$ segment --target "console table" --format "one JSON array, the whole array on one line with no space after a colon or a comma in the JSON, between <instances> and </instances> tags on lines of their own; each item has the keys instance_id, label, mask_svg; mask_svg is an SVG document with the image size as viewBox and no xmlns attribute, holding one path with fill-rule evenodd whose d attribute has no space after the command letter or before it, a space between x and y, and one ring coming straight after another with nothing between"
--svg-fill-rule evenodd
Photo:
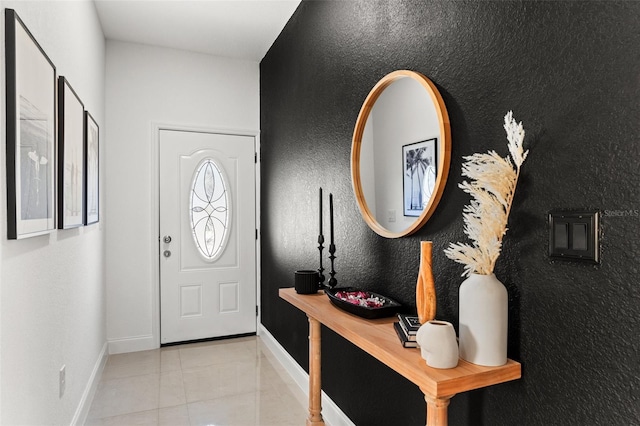
<instances>
[{"instance_id":1,"label":"console table","mask_svg":"<svg viewBox=\"0 0 640 426\"><path fill-rule=\"evenodd\" d=\"M436 369L426 366L418 348L404 348L400 343L393 327L396 317L368 320L345 312L332 305L323 291L308 296L297 294L293 288L281 288L279 292L280 297L304 312L309 318L309 415L306 422L307 426L324 426L321 411L321 345L320 332L322 324L385 364L418 386L424 394L427 407L426 422L428 426L446 426L449 401L455 394L521 378L521 367L519 363L509 359L505 365L497 367L486 367L473 364L460 359L457 367L452 369Z\"/></svg>"}]
</instances>

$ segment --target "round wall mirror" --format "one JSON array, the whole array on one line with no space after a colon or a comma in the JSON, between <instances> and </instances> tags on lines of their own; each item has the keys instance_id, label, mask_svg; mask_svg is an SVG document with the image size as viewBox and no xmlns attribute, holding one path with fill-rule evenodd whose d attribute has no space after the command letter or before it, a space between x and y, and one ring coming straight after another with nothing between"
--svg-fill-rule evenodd
<instances>
[{"instance_id":1,"label":"round wall mirror","mask_svg":"<svg viewBox=\"0 0 640 426\"><path fill-rule=\"evenodd\" d=\"M356 199L362 216L371 229L383 237L394 238L410 235L426 223L433 213L443 193L449 171L451 148L450 123L444 102L435 85L426 77L418 72L399 70L386 75L373 88L365 100L356 122L352 143L351 164L352 183Z\"/></svg>"}]
</instances>

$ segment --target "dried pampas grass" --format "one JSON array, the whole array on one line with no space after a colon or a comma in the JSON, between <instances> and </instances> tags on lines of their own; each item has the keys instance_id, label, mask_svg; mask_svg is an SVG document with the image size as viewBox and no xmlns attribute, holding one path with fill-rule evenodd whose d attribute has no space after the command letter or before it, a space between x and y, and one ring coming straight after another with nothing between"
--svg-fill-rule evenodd
<instances>
[{"instance_id":1,"label":"dried pampas grass","mask_svg":"<svg viewBox=\"0 0 640 426\"><path fill-rule=\"evenodd\" d=\"M451 243L444 251L448 258L465 265L463 276L468 276L472 273L487 275L493 273L496 261L501 251L503 237L507 230L507 223L521 167L529 152L523 150L524 130L521 122L516 124L511 110L504 117L504 128L507 134L508 146L511 157L502 158L495 151L463 157L465 161L462 168L462 175L472 180L462 182L459 186L462 190L472 196L472 201L463 209L464 231L473 243Z\"/></svg>"}]
</instances>

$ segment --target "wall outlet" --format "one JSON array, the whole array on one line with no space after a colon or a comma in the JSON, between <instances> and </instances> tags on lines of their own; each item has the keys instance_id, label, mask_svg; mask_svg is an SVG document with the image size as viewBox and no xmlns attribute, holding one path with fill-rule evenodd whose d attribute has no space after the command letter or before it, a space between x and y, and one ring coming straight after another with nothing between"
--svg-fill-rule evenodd
<instances>
[{"instance_id":1,"label":"wall outlet","mask_svg":"<svg viewBox=\"0 0 640 426\"><path fill-rule=\"evenodd\" d=\"M392 209L390 210L388 210L388 222L395 222L396 220L396 210Z\"/></svg>"},{"instance_id":2,"label":"wall outlet","mask_svg":"<svg viewBox=\"0 0 640 426\"><path fill-rule=\"evenodd\" d=\"M59 397L62 398L64 394L66 385L66 365L64 365L60 368L59 375Z\"/></svg>"}]
</instances>

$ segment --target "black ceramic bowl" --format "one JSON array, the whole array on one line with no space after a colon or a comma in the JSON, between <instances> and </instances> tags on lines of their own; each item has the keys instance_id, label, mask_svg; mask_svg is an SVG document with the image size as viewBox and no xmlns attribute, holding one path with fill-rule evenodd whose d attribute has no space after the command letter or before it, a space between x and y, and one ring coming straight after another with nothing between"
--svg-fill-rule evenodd
<instances>
[{"instance_id":1,"label":"black ceramic bowl","mask_svg":"<svg viewBox=\"0 0 640 426\"><path fill-rule=\"evenodd\" d=\"M369 291L356 289L352 287L345 287L341 288L326 289L324 290L332 304L345 311L367 319L372 319L392 316L398 311L401 306L401 304L387 297ZM357 292L360 291L364 292L373 297L379 298L383 302L381 307L371 307L354 304L344 300L337 296L336 293L341 292Z\"/></svg>"}]
</instances>

